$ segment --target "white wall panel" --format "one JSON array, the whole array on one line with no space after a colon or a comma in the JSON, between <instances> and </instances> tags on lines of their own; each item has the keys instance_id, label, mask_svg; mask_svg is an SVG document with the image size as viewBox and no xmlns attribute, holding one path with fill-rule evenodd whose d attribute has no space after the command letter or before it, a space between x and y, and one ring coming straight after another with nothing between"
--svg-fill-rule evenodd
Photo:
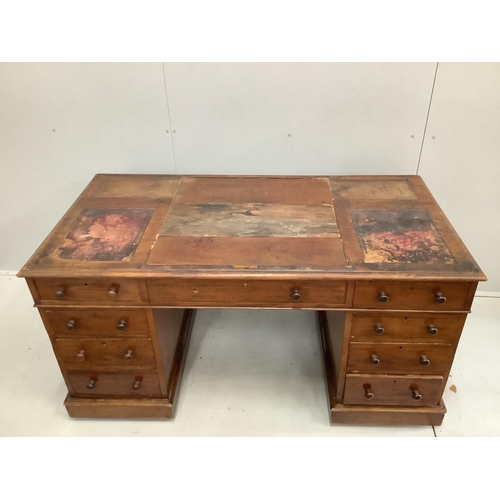
<instances>
[{"instance_id":1,"label":"white wall panel","mask_svg":"<svg viewBox=\"0 0 500 500\"><path fill-rule=\"evenodd\" d=\"M49 64L27 63L17 64L0 64L0 216L0 269L16 269L20 268L95 174L99 172L162 173L174 173L174 165L170 135L166 133L169 122L162 67L161 63L145 64L98 63L94 64L69 63Z\"/></svg>"},{"instance_id":2,"label":"white wall panel","mask_svg":"<svg viewBox=\"0 0 500 500\"><path fill-rule=\"evenodd\" d=\"M209 63L167 63L165 69L172 125L177 169L179 173L252 174L405 174L415 173L418 160L436 65L432 63Z\"/></svg>"},{"instance_id":3,"label":"white wall panel","mask_svg":"<svg viewBox=\"0 0 500 500\"><path fill-rule=\"evenodd\" d=\"M419 172L468 248L490 281L480 285L481 290L500 291L500 275L498 251L500 245L500 63L440 63L436 80Z\"/></svg>"}]
</instances>

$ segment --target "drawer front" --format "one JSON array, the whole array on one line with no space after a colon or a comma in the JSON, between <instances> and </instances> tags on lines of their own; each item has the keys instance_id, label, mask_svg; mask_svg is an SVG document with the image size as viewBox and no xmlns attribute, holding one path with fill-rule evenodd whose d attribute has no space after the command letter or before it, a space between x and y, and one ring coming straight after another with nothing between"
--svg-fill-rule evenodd
<instances>
[{"instance_id":1,"label":"drawer front","mask_svg":"<svg viewBox=\"0 0 500 500\"><path fill-rule=\"evenodd\" d=\"M35 282L41 301L68 302L82 302L80 301L95 302L113 303L120 302L140 302L141 298L138 281L132 280L96 280L74 279L40 279Z\"/></svg>"},{"instance_id":2,"label":"drawer front","mask_svg":"<svg viewBox=\"0 0 500 500\"><path fill-rule=\"evenodd\" d=\"M125 310L103 309L84 310L82 309L57 309L51 310L49 309L44 311L46 317L50 326L51 333L56 337L71 337L75 338L83 336L104 336L108 337L116 335L121 337L126 336L146 336L150 332L145 310Z\"/></svg>"},{"instance_id":3,"label":"drawer front","mask_svg":"<svg viewBox=\"0 0 500 500\"><path fill-rule=\"evenodd\" d=\"M161 391L158 377L156 372L147 373L141 372L110 372L104 373L96 371L83 371L81 372L68 372L67 376L73 390L72 395L79 396L118 396L141 397L161 397Z\"/></svg>"},{"instance_id":4,"label":"drawer front","mask_svg":"<svg viewBox=\"0 0 500 500\"><path fill-rule=\"evenodd\" d=\"M214 279L187 280L165 279L163 280L151 280L147 282L149 298L152 303L157 303L190 307L203 306L251 306L296 308L305 307L325 307L342 306L346 304L347 283L340 281L321 281L313 282L309 281L267 280L236 280Z\"/></svg>"},{"instance_id":5,"label":"drawer front","mask_svg":"<svg viewBox=\"0 0 500 500\"><path fill-rule=\"evenodd\" d=\"M69 369L78 370L118 367L122 368L129 367L149 367L153 368L156 366L152 344L150 340L132 339L128 340L122 339L101 339L97 340L89 339L58 339L56 342L56 351L59 358Z\"/></svg>"},{"instance_id":6,"label":"drawer front","mask_svg":"<svg viewBox=\"0 0 500 500\"><path fill-rule=\"evenodd\" d=\"M418 344L390 343L386 344L378 343L350 343L347 371L351 373L367 373L430 374L444 374L449 368L452 361L453 352L450 344Z\"/></svg>"},{"instance_id":7,"label":"drawer front","mask_svg":"<svg viewBox=\"0 0 500 500\"><path fill-rule=\"evenodd\" d=\"M441 377L404 377L376 375L347 375L343 403L347 405L351 404L356 405L371 405L375 406L382 405L407 406L435 406L439 402L443 378Z\"/></svg>"},{"instance_id":8,"label":"drawer front","mask_svg":"<svg viewBox=\"0 0 500 500\"><path fill-rule=\"evenodd\" d=\"M455 336L460 333L462 324L467 314L428 314L388 313L384 314L364 313L353 313L351 332L351 341L384 342L398 340L415 342L450 343L454 340Z\"/></svg>"},{"instance_id":9,"label":"drawer front","mask_svg":"<svg viewBox=\"0 0 500 500\"><path fill-rule=\"evenodd\" d=\"M470 285L469 283L445 283L373 281L356 282L354 296L354 308L362 308L418 310L430 310L443 311L456 310L463 311L468 310L470 304L466 304L467 295Z\"/></svg>"}]
</instances>

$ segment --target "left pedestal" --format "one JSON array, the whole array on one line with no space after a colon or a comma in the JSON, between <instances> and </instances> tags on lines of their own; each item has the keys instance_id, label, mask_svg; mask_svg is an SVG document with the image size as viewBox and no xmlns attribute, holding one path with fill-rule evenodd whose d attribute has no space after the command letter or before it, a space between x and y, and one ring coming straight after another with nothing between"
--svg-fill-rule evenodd
<instances>
[{"instance_id":1,"label":"left pedestal","mask_svg":"<svg viewBox=\"0 0 500 500\"><path fill-rule=\"evenodd\" d=\"M70 416L76 418L173 419L195 314L195 309L125 309L97 308L91 309L42 307L40 312L51 341L69 392L64 404Z\"/></svg>"}]
</instances>

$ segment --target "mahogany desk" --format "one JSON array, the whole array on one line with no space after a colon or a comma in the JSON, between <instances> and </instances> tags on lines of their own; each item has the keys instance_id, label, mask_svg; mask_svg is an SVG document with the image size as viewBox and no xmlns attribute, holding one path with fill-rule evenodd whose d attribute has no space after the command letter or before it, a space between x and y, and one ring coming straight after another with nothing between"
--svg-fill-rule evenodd
<instances>
[{"instance_id":1,"label":"mahogany desk","mask_svg":"<svg viewBox=\"0 0 500 500\"><path fill-rule=\"evenodd\" d=\"M365 424L440 425L446 411L442 397L459 339L479 281L486 280L419 176L301 177L272 177L97 175L17 276L25 277L48 333L69 392L65 404L70 417L121 418L173 418L196 308L256 308L317 310L331 422Z\"/></svg>"}]
</instances>

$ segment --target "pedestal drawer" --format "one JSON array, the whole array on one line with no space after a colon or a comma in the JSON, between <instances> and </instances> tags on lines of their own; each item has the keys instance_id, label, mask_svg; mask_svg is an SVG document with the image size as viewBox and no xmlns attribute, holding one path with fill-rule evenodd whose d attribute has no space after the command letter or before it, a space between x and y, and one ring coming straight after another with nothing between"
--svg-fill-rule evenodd
<instances>
[{"instance_id":1,"label":"pedestal drawer","mask_svg":"<svg viewBox=\"0 0 500 500\"><path fill-rule=\"evenodd\" d=\"M439 282L430 283L426 282L368 281L364 282L356 282L353 304L355 308L398 309L408 310L465 311L470 308L470 303L466 303L470 284L462 282L455 283Z\"/></svg>"},{"instance_id":2,"label":"pedestal drawer","mask_svg":"<svg viewBox=\"0 0 500 500\"><path fill-rule=\"evenodd\" d=\"M385 344L379 343L356 343L350 343L347 371L351 373L357 373L361 372L368 373L429 374L444 374L451 365L453 353L451 344L421 344L389 343Z\"/></svg>"},{"instance_id":3,"label":"pedestal drawer","mask_svg":"<svg viewBox=\"0 0 500 500\"><path fill-rule=\"evenodd\" d=\"M456 335L460 333L462 324L465 320L466 314L439 314L393 313L353 313L351 331L351 341L385 342L396 340L416 342L451 343Z\"/></svg>"},{"instance_id":4,"label":"pedestal drawer","mask_svg":"<svg viewBox=\"0 0 500 500\"><path fill-rule=\"evenodd\" d=\"M85 309L47 309L43 311L47 319L50 326L50 332L56 337L104 336L108 337L113 336L144 336L149 334L149 327L145 310L101 309L93 309L89 310Z\"/></svg>"},{"instance_id":5,"label":"pedestal drawer","mask_svg":"<svg viewBox=\"0 0 500 500\"><path fill-rule=\"evenodd\" d=\"M156 364L151 340L132 339L128 340L118 339L101 339L97 340L89 339L58 339L56 342L56 352L59 358L65 365L69 369L76 370L92 368L93 369L118 367L122 368L137 367L149 367L154 368Z\"/></svg>"},{"instance_id":6,"label":"pedestal drawer","mask_svg":"<svg viewBox=\"0 0 500 500\"><path fill-rule=\"evenodd\" d=\"M67 376L73 390L72 396L117 396L148 397L161 397L161 392L157 372L105 372L93 371L73 372L69 371Z\"/></svg>"},{"instance_id":7,"label":"pedestal drawer","mask_svg":"<svg viewBox=\"0 0 500 500\"><path fill-rule=\"evenodd\" d=\"M439 402L441 389L443 381L443 377L414 377L374 375L351 375L346 376L345 392L343 400L344 404L365 405L424 406L434 406Z\"/></svg>"}]
</instances>

